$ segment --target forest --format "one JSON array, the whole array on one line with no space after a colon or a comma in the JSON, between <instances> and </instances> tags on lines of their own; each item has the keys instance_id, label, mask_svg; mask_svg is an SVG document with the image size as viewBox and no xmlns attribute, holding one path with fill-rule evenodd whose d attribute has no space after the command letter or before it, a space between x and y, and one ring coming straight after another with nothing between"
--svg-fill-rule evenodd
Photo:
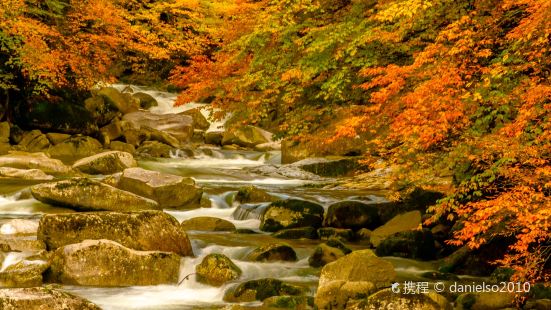
<instances>
[{"instance_id":1,"label":"forest","mask_svg":"<svg viewBox=\"0 0 551 310\"><path fill-rule=\"evenodd\" d=\"M71 309L197 309L208 306L226 309L551 309L551 0L0 0L0 275L0 308L10 309L59 309L60 302L69 304ZM438 284L460 281L529 284L531 290L460 294L436 290ZM426 281L436 293L408 295L403 289L408 281ZM39 251L14 242L24 237L45 243ZM153 291L113 291L113 287L138 287L157 284ZM136 251L164 251L177 258L146 257ZM431 270L430 274L402 274L407 269ZM26 306L11 294L25 294L30 301ZM140 233L123 237L117 227ZM87 256L112 257L111 264ZM255 270L258 261L266 265L264 273ZM261 246L246 254L239 248ZM139 296L152 300L140 305Z\"/></svg>"}]
</instances>

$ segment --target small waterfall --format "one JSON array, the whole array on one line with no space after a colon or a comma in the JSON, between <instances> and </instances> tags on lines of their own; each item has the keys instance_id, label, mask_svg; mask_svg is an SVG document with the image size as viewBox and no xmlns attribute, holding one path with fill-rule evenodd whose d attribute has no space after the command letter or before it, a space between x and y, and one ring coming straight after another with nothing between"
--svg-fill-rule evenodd
<instances>
[{"instance_id":1,"label":"small waterfall","mask_svg":"<svg viewBox=\"0 0 551 310\"><path fill-rule=\"evenodd\" d=\"M243 204L239 205L233 213L232 216L235 220L243 220L254 219L259 220L262 216L267 208L271 203L262 203L260 204Z\"/></svg>"}]
</instances>

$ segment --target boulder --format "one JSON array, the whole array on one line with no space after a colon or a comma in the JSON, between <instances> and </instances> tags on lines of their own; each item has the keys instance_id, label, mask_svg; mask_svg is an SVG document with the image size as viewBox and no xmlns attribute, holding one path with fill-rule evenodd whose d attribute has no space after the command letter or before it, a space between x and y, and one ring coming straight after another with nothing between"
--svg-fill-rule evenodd
<instances>
[{"instance_id":1,"label":"boulder","mask_svg":"<svg viewBox=\"0 0 551 310\"><path fill-rule=\"evenodd\" d=\"M59 160L50 158L43 153L12 152L8 154L0 156L0 167L9 167L21 169L37 169L42 171L47 174L60 175L65 175L70 173L72 169Z\"/></svg>"},{"instance_id":2,"label":"boulder","mask_svg":"<svg viewBox=\"0 0 551 310\"><path fill-rule=\"evenodd\" d=\"M119 141L111 141L109 147L111 150L116 151L124 152L132 154L134 154L137 152L136 151L135 147L131 144Z\"/></svg>"},{"instance_id":3,"label":"boulder","mask_svg":"<svg viewBox=\"0 0 551 310\"><path fill-rule=\"evenodd\" d=\"M122 114L115 105L108 101L102 96L93 96L84 100L84 105L85 109L89 112L91 116L96 122L98 126L103 126L107 124L117 117L118 117Z\"/></svg>"},{"instance_id":4,"label":"boulder","mask_svg":"<svg viewBox=\"0 0 551 310\"><path fill-rule=\"evenodd\" d=\"M205 134L205 142L206 144L217 145L221 145L222 143L222 139L224 132L222 131L207 131Z\"/></svg>"},{"instance_id":5,"label":"boulder","mask_svg":"<svg viewBox=\"0 0 551 310\"><path fill-rule=\"evenodd\" d=\"M310 266L316 268L322 267L329 263L330 263L346 255L340 248L332 247L326 244L321 244L315 248L313 254L310 256L308 261Z\"/></svg>"},{"instance_id":6,"label":"boulder","mask_svg":"<svg viewBox=\"0 0 551 310\"><path fill-rule=\"evenodd\" d=\"M156 141L146 141L137 148L136 152L140 155L145 157L162 158L170 158L172 154L176 153L177 149L166 144Z\"/></svg>"},{"instance_id":7,"label":"boulder","mask_svg":"<svg viewBox=\"0 0 551 310\"><path fill-rule=\"evenodd\" d=\"M134 128L139 129L143 126L152 128L162 132L165 132L176 138L180 143L189 142L193 134L193 118L187 115L177 114L154 114L148 111L140 111L129 113L123 116L123 120L127 121Z\"/></svg>"},{"instance_id":8,"label":"boulder","mask_svg":"<svg viewBox=\"0 0 551 310\"><path fill-rule=\"evenodd\" d=\"M395 216L388 222L372 231L370 239L371 243L376 247L386 238L396 233L401 232L413 230L419 228L421 224L421 213L418 211L412 211Z\"/></svg>"},{"instance_id":9,"label":"boulder","mask_svg":"<svg viewBox=\"0 0 551 310\"><path fill-rule=\"evenodd\" d=\"M124 122L120 121L121 120L116 119L109 124L101 128L100 128L99 132L102 137L103 135L103 140L108 143L113 140L117 139L123 136L123 132Z\"/></svg>"},{"instance_id":10,"label":"boulder","mask_svg":"<svg viewBox=\"0 0 551 310\"><path fill-rule=\"evenodd\" d=\"M354 233L351 229L347 229L328 227L318 228L318 233L320 237L320 239L325 240L333 239L334 238L346 241L350 241L354 239Z\"/></svg>"},{"instance_id":11,"label":"boulder","mask_svg":"<svg viewBox=\"0 0 551 310\"><path fill-rule=\"evenodd\" d=\"M238 279L242 273L241 269L234 264L227 256L220 254L209 254L204 258L200 264L196 266L196 278L198 282L213 286L221 286L227 282Z\"/></svg>"},{"instance_id":12,"label":"boulder","mask_svg":"<svg viewBox=\"0 0 551 310\"><path fill-rule=\"evenodd\" d=\"M139 130L141 129L128 128L123 131L123 136L126 143L136 147L140 146L142 143L150 138L147 132L145 131Z\"/></svg>"},{"instance_id":13,"label":"boulder","mask_svg":"<svg viewBox=\"0 0 551 310\"><path fill-rule=\"evenodd\" d=\"M54 310L58 309L69 310L101 310L101 308L82 298L59 290L46 287L33 287L29 288L0 289L0 305L2 309L11 310Z\"/></svg>"},{"instance_id":14,"label":"boulder","mask_svg":"<svg viewBox=\"0 0 551 310\"><path fill-rule=\"evenodd\" d=\"M320 287L316 293L315 302L316 308L322 310L345 309L349 309L348 304L356 300L361 300L366 298L371 294L375 292L377 288L373 283L365 281L357 281L349 282L341 280L334 280L336 281L331 281ZM373 308L376 309L408 309L406 308Z\"/></svg>"},{"instance_id":15,"label":"boulder","mask_svg":"<svg viewBox=\"0 0 551 310\"><path fill-rule=\"evenodd\" d=\"M45 181L52 180L54 177L43 172L43 171L36 169L20 169L8 167L0 167L0 180L5 179L15 179L33 181Z\"/></svg>"},{"instance_id":16,"label":"boulder","mask_svg":"<svg viewBox=\"0 0 551 310\"><path fill-rule=\"evenodd\" d=\"M49 132L51 133L46 133L46 135L51 144L54 145L58 144L70 138L71 136L72 135L61 133L57 133Z\"/></svg>"},{"instance_id":17,"label":"boulder","mask_svg":"<svg viewBox=\"0 0 551 310\"><path fill-rule=\"evenodd\" d=\"M389 286L396 278L396 273L392 264L379 258L370 250L355 251L324 266L321 271L319 283L320 288L331 281L339 280L348 281L364 281L373 283L378 288Z\"/></svg>"},{"instance_id":18,"label":"boulder","mask_svg":"<svg viewBox=\"0 0 551 310\"><path fill-rule=\"evenodd\" d=\"M66 245L81 242L87 239L107 239L112 240L132 249L143 251L158 251L173 252L182 256L193 256L192 248L188 237L175 218L162 211L145 211L141 212L102 212L55 214L46 214L41 218L37 235L39 240L44 242L50 251Z\"/></svg>"},{"instance_id":19,"label":"boulder","mask_svg":"<svg viewBox=\"0 0 551 310\"><path fill-rule=\"evenodd\" d=\"M91 156L98 153L102 150L102 144L97 140L93 138L86 136L74 136L52 147L48 151L51 157L58 158L80 158L84 157Z\"/></svg>"},{"instance_id":20,"label":"boulder","mask_svg":"<svg viewBox=\"0 0 551 310\"><path fill-rule=\"evenodd\" d=\"M272 202L276 200L276 198L272 196L265 191L255 186L252 185L239 188L237 193L235 197L235 201L242 203L255 203L268 202Z\"/></svg>"},{"instance_id":21,"label":"boulder","mask_svg":"<svg viewBox=\"0 0 551 310\"><path fill-rule=\"evenodd\" d=\"M42 285L43 276L41 275L51 266L48 262L39 260L35 261L24 260L9 266L4 270L0 272L0 287L33 287Z\"/></svg>"},{"instance_id":22,"label":"boulder","mask_svg":"<svg viewBox=\"0 0 551 310\"><path fill-rule=\"evenodd\" d=\"M301 288L294 285L288 284L276 279L267 278L265 279L252 280L240 284L227 290L224 296L224 300L228 302L250 302L258 300L261 301L273 296L298 296L304 294L304 290Z\"/></svg>"},{"instance_id":23,"label":"boulder","mask_svg":"<svg viewBox=\"0 0 551 310\"><path fill-rule=\"evenodd\" d=\"M70 208L79 211L128 211L157 210L162 208L157 202L94 180L83 178L73 178L65 180L35 185L31 187L31 192L34 198L45 203Z\"/></svg>"},{"instance_id":24,"label":"boulder","mask_svg":"<svg viewBox=\"0 0 551 310\"><path fill-rule=\"evenodd\" d=\"M345 201L336 203L329 206L325 219L324 226L340 228L346 228L356 230L363 228L373 229L378 227L382 224L379 215L379 211L377 207L372 205L367 204L356 201Z\"/></svg>"},{"instance_id":25,"label":"boulder","mask_svg":"<svg viewBox=\"0 0 551 310\"><path fill-rule=\"evenodd\" d=\"M247 256L247 260L252 261L262 262L267 261L297 261L297 256L295 252L292 247L286 244L270 244L268 245L259 247L254 250Z\"/></svg>"},{"instance_id":26,"label":"boulder","mask_svg":"<svg viewBox=\"0 0 551 310\"><path fill-rule=\"evenodd\" d=\"M157 202L161 208L182 208L194 204L198 204L202 196L202 190L195 186L193 179L154 171L147 170L140 168L129 168L124 170L117 185L118 188L153 200Z\"/></svg>"},{"instance_id":27,"label":"boulder","mask_svg":"<svg viewBox=\"0 0 551 310\"><path fill-rule=\"evenodd\" d=\"M451 305L444 296L431 292L424 294L405 294L393 293L391 289L387 288L377 292L350 308L351 309L392 309L430 310L446 310L451 309Z\"/></svg>"},{"instance_id":28,"label":"boulder","mask_svg":"<svg viewBox=\"0 0 551 310\"><path fill-rule=\"evenodd\" d=\"M281 163L284 164L288 164L292 163L308 158L315 156L317 152L316 152L315 148L309 147L309 146L299 142L291 140L283 140L281 143L281 154L282 158Z\"/></svg>"},{"instance_id":29,"label":"boulder","mask_svg":"<svg viewBox=\"0 0 551 310\"><path fill-rule=\"evenodd\" d=\"M122 171L125 169L138 166L131 153L116 151L107 151L92 156L80 159L73 164L73 168L82 172L89 174L105 174L103 175L111 174Z\"/></svg>"},{"instance_id":30,"label":"boulder","mask_svg":"<svg viewBox=\"0 0 551 310\"><path fill-rule=\"evenodd\" d=\"M414 259L427 260L431 260L436 258L436 253L435 242L431 232L427 230L423 230L421 231L418 230L414 231L407 231L394 234L384 239L376 248L376 254L379 256L394 256Z\"/></svg>"},{"instance_id":31,"label":"boulder","mask_svg":"<svg viewBox=\"0 0 551 310\"><path fill-rule=\"evenodd\" d=\"M318 234L315 228L311 227L300 227L302 228L298 228L284 229L274 233L273 237L281 239L318 239Z\"/></svg>"},{"instance_id":32,"label":"boulder","mask_svg":"<svg viewBox=\"0 0 551 310\"><path fill-rule=\"evenodd\" d=\"M111 287L145 285L174 284L178 282L180 265L180 256L172 252L149 251L139 251L131 249L113 241L104 239L102 240L86 240L80 243L67 245L56 250L53 255L49 272L49 276L52 281L70 285Z\"/></svg>"},{"instance_id":33,"label":"boulder","mask_svg":"<svg viewBox=\"0 0 551 310\"><path fill-rule=\"evenodd\" d=\"M212 217L196 217L183 221L181 225L183 230L214 231L235 231L236 229L234 224L226 220L218 218Z\"/></svg>"},{"instance_id":34,"label":"boulder","mask_svg":"<svg viewBox=\"0 0 551 310\"><path fill-rule=\"evenodd\" d=\"M319 228L321 225L323 220L324 210L322 206L308 201L293 199L281 200L273 202L266 210L261 219L260 230L265 231L272 232L284 229L302 227L310 227Z\"/></svg>"},{"instance_id":35,"label":"boulder","mask_svg":"<svg viewBox=\"0 0 551 310\"><path fill-rule=\"evenodd\" d=\"M50 145L50 141L48 140L47 136L43 134L40 130L33 130L24 134L22 139L19 144L22 150L30 152L38 152L43 151L48 149Z\"/></svg>"},{"instance_id":36,"label":"boulder","mask_svg":"<svg viewBox=\"0 0 551 310\"><path fill-rule=\"evenodd\" d=\"M305 310L314 308L314 301L313 297L309 296L273 296L263 300L262 309L286 309Z\"/></svg>"},{"instance_id":37,"label":"boulder","mask_svg":"<svg viewBox=\"0 0 551 310\"><path fill-rule=\"evenodd\" d=\"M147 126L141 126L140 131L144 133L147 138L146 140L152 141L156 141L172 146L170 147L178 148L182 145L181 144L179 140L170 134Z\"/></svg>"},{"instance_id":38,"label":"boulder","mask_svg":"<svg viewBox=\"0 0 551 310\"><path fill-rule=\"evenodd\" d=\"M205 130L209 129L210 125L210 124L203 114L202 114L200 109L196 108L194 109L187 110L185 111L180 113L180 114L185 115L192 117L194 125L194 127L198 129Z\"/></svg>"},{"instance_id":39,"label":"boulder","mask_svg":"<svg viewBox=\"0 0 551 310\"><path fill-rule=\"evenodd\" d=\"M132 94L132 97L138 101L140 108L145 109L149 109L153 107L158 106L158 102L157 101L154 97L146 93L140 92L139 92Z\"/></svg>"},{"instance_id":40,"label":"boulder","mask_svg":"<svg viewBox=\"0 0 551 310\"><path fill-rule=\"evenodd\" d=\"M326 158L308 158L292 163L292 165L306 171L325 177L338 177L351 176L362 166L358 163L359 157L328 157Z\"/></svg>"},{"instance_id":41,"label":"boulder","mask_svg":"<svg viewBox=\"0 0 551 310\"><path fill-rule=\"evenodd\" d=\"M107 105L114 107L119 111L124 114L125 114L139 110L139 101L127 93L121 93L118 89L111 87L107 87L98 91L97 95L102 97Z\"/></svg>"},{"instance_id":42,"label":"boulder","mask_svg":"<svg viewBox=\"0 0 551 310\"><path fill-rule=\"evenodd\" d=\"M253 147L259 144L267 143L272 141L272 134L269 132L258 127L247 125L239 127L228 129L223 135L221 143L223 145L230 145L234 144L243 147Z\"/></svg>"}]
</instances>

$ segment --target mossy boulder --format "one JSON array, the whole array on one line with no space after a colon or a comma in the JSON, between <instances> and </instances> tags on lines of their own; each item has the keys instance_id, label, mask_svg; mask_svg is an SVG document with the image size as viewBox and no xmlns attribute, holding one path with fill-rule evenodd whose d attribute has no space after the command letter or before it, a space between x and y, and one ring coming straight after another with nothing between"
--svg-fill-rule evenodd
<instances>
[{"instance_id":1,"label":"mossy boulder","mask_svg":"<svg viewBox=\"0 0 551 310\"><path fill-rule=\"evenodd\" d=\"M273 202L266 210L261 219L260 229L263 231L273 232L284 229L303 227L310 227L319 228L323 222L324 208L320 205L309 201L294 199L290 199L288 200L281 200Z\"/></svg>"},{"instance_id":2,"label":"mossy boulder","mask_svg":"<svg viewBox=\"0 0 551 310\"><path fill-rule=\"evenodd\" d=\"M33 287L42 285L43 278L42 274L49 268L50 264L45 261L34 261L24 260L12 265L8 266L5 270L0 272L0 286L5 287Z\"/></svg>"},{"instance_id":3,"label":"mossy boulder","mask_svg":"<svg viewBox=\"0 0 551 310\"><path fill-rule=\"evenodd\" d=\"M66 245L81 242L87 239L107 239L112 240L132 249L143 251L158 251L173 252L182 256L193 256L190 240L175 218L162 211L145 211L141 212L100 212L57 214L46 214L41 218L37 235L39 240L44 242L50 251Z\"/></svg>"},{"instance_id":4,"label":"mossy boulder","mask_svg":"<svg viewBox=\"0 0 551 310\"><path fill-rule=\"evenodd\" d=\"M224 132L221 143L223 145L232 145L234 144L243 147L253 147L259 144L267 143L272 141L272 134L269 132L258 127L247 125L235 128L231 128Z\"/></svg>"},{"instance_id":5,"label":"mossy boulder","mask_svg":"<svg viewBox=\"0 0 551 310\"><path fill-rule=\"evenodd\" d=\"M139 110L139 101L130 94L121 92L117 89L112 87L107 87L100 89L96 94L104 99L105 103L115 108L122 113L125 114Z\"/></svg>"},{"instance_id":6,"label":"mossy boulder","mask_svg":"<svg viewBox=\"0 0 551 310\"><path fill-rule=\"evenodd\" d=\"M226 220L218 218L212 217L196 217L183 221L181 225L182 229L187 230L210 231L235 231L236 229L234 224Z\"/></svg>"},{"instance_id":7,"label":"mossy boulder","mask_svg":"<svg viewBox=\"0 0 551 310\"><path fill-rule=\"evenodd\" d=\"M66 175L72 172L72 169L59 160L50 158L45 153L12 152L8 154L0 156L0 167L10 167L20 169L37 169L42 171L47 174L56 175Z\"/></svg>"},{"instance_id":8,"label":"mossy boulder","mask_svg":"<svg viewBox=\"0 0 551 310\"><path fill-rule=\"evenodd\" d=\"M147 170L136 167L130 168L124 170L117 185L118 188L156 201L161 208L182 208L194 204L199 204L203 192L201 188L197 187L193 179L170 174Z\"/></svg>"},{"instance_id":9,"label":"mossy boulder","mask_svg":"<svg viewBox=\"0 0 551 310\"><path fill-rule=\"evenodd\" d=\"M346 255L340 248L332 247L326 244L319 244L314 250L313 254L310 256L308 261L310 266L317 268L322 267L331 262L335 261L340 258Z\"/></svg>"},{"instance_id":10,"label":"mossy boulder","mask_svg":"<svg viewBox=\"0 0 551 310\"><path fill-rule=\"evenodd\" d=\"M231 259L224 255L220 254L210 254L203 258L200 264L196 266L196 278L198 282L214 286L221 286L227 282L238 279L242 273L241 269L232 262Z\"/></svg>"},{"instance_id":11,"label":"mossy boulder","mask_svg":"<svg viewBox=\"0 0 551 310\"><path fill-rule=\"evenodd\" d=\"M336 203L329 206L326 217L325 216L324 226L340 228L346 228L356 230L363 228L373 229L378 227L382 224L379 215L379 209L375 206L356 201L341 201L343 202Z\"/></svg>"},{"instance_id":12,"label":"mossy boulder","mask_svg":"<svg viewBox=\"0 0 551 310\"><path fill-rule=\"evenodd\" d=\"M300 227L302 228L298 228L284 229L274 233L273 237L281 239L318 239L318 234L316 229L312 227Z\"/></svg>"},{"instance_id":13,"label":"mossy boulder","mask_svg":"<svg viewBox=\"0 0 551 310\"><path fill-rule=\"evenodd\" d=\"M376 254L379 256L393 256L424 260L431 260L436 258L436 253L435 242L431 232L427 230L400 232L390 236L383 240L376 248Z\"/></svg>"},{"instance_id":14,"label":"mossy boulder","mask_svg":"<svg viewBox=\"0 0 551 310\"><path fill-rule=\"evenodd\" d=\"M46 287L34 287L30 288L22 288L0 289L0 309L13 310L54 310L58 309L69 310L101 310L101 308L83 298L67 293L63 291Z\"/></svg>"},{"instance_id":15,"label":"mossy boulder","mask_svg":"<svg viewBox=\"0 0 551 310\"><path fill-rule=\"evenodd\" d=\"M53 205L70 208L79 211L128 211L157 210L161 208L157 202L94 180L79 177L60 181L35 185L31 187L31 192L34 198L42 202Z\"/></svg>"},{"instance_id":16,"label":"mossy boulder","mask_svg":"<svg viewBox=\"0 0 551 310\"><path fill-rule=\"evenodd\" d=\"M145 109L149 109L153 107L158 106L158 103L156 99L152 96L146 93L142 92L138 92L133 94L132 93L132 97L137 100L140 107L140 108Z\"/></svg>"},{"instance_id":17,"label":"mossy boulder","mask_svg":"<svg viewBox=\"0 0 551 310\"><path fill-rule=\"evenodd\" d=\"M265 191L255 186L251 185L252 186L248 186L239 188L237 193L235 197L235 201L242 203L252 203L271 202L276 200L276 198L272 196Z\"/></svg>"},{"instance_id":18,"label":"mossy boulder","mask_svg":"<svg viewBox=\"0 0 551 310\"><path fill-rule=\"evenodd\" d=\"M116 151L107 151L92 156L80 159L73 164L73 169L75 169L88 174L111 174L119 172L125 169L138 166L131 153Z\"/></svg>"},{"instance_id":19,"label":"mossy boulder","mask_svg":"<svg viewBox=\"0 0 551 310\"><path fill-rule=\"evenodd\" d=\"M62 142L49 148L48 153L51 157L64 159L81 158L94 155L102 151L102 144L97 140L91 137L87 136L74 136Z\"/></svg>"},{"instance_id":20,"label":"mossy boulder","mask_svg":"<svg viewBox=\"0 0 551 310\"><path fill-rule=\"evenodd\" d=\"M305 310L314 308L314 298L310 296L273 296L263 300L262 309L288 309Z\"/></svg>"},{"instance_id":21,"label":"mossy boulder","mask_svg":"<svg viewBox=\"0 0 551 310\"><path fill-rule=\"evenodd\" d=\"M126 152L131 154L135 154L136 152L136 148L132 145L124 142L118 141L111 141L109 147L111 150L116 151Z\"/></svg>"},{"instance_id":22,"label":"mossy boulder","mask_svg":"<svg viewBox=\"0 0 551 310\"><path fill-rule=\"evenodd\" d=\"M418 211L411 211L396 216L386 223L372 231L370 238L370 242L376 247L385 239L390 236L397 233L401 232L410 231L419 228L421 224L421 213Z\"/></svg>"},{"instance_id":23,"label":"mossy boulder","mask_svg":"<svg viewBox=\"0 0 551 310\"><path fill-rule=\"evenodd\" d=\"M72 285L111 287L124 286L174 284L178 282L180 263L180 256L172 252L149 251L137 251L110 240L102 240L86 240L81 243L67 245L56 250L51 261L51 265L48 275L51 281Z\"/></svg>"},{"instance_id":24,"label":"mossy boulder","mask_svg":"<svg viewBox=\"0 0 551 310\"><path fill-rule=\"evenodd\" d=\"M262 262L269 261L296 261L297 257L296 253L292 247L286 244L273 243L275 244L268 244L270 245L261 246L252 251L247 257L247 260L252 261Z\"/></svg>"},{"instance_id":25,"label":"mossy boulder","mask_svg":"<svg viewBox=\"0 0 551 310\"><path fill-rule=\"evenodd\" d=\"M203 130L207 130L210 126L209 122L201 112L201 110L197 108L195 108L179 113L181 114L190 116L193 119L194 127L195 128Z\"/></svg>"},{"instance_id":26,"label":"mossy boulder","mask_svg":"<svg viewBox=\"0 0 551 310\"><path fill-rule=\"evenodd\" d=\"M267 279L262 279L247 281L227 290L224 296L224 300L228 302L243 302L262 301L270 297L277 296L299 296L304 294L304 290L300 287L285 283L281 280L266 278Z\"/></svg>"}]
</instances>

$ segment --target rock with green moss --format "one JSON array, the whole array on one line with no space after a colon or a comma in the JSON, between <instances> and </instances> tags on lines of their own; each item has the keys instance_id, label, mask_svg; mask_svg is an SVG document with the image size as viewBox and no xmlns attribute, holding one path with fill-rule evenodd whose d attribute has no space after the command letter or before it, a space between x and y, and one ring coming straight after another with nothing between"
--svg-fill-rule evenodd
<instances>
[{"instance_id":1,"label":"rock with green moss","mask_svg":"<svg viewBox=\"0 0 551 310\"><path fill-rule=\"evenodd\" d=\"M275 243L270 245L261 246L252 251L246 258L250 261L256 261L260 262L269 261L296 261L297 257L296 253L290 245L284 244Z\"/></svg>"},{"instance_id":2,"label":"rock with green moss","mask_svg":"<svg viewBox=\"0 0 551 310\"><path fill-rule=\"evenodd\" d=\"M0 286L5 287L33 287L42 285L43 276L41 275L51 266L48 262L39 260L35 261L24 260L9 266L4 270L0 272Z\"/></svg>"},{"instance_id":3,"label":"rock with green moss","mask_svg":"<svg viewBox=\"0 0 551 310\"><path fill-rule=\"evenodd\" d=\"M224 255L220 254L209 254L204 258L200 264L196 266L196 278L198 282L214 286L221 286L227 282L239 279L242 273L241 269L232 262L231 259Z\"/></svg>"},{"instance_id":4,"label":"rock with green moss","mask_svg":"<svg viewBox=\"0 0 551 310\"><path fill-rule=\"evenodd\" d=\"M195 217L182 222L181 227L185 230L211 231L235 231L236 229L234 224L226 220L218 218L212 217Z\"/></svg>"},{"instance_id":5,"label":"rock with green moss","mask_svg":"<svg viewBox=\"0 0 551 310\"><path fill-rule=\"evenodd\" d=\"M276 200L276 198L272 196L265 191L255 186L251 185L252 186L247 186L239 188L237 193L235 197L235 200L241 203L255 203L268 202L272 202Z\"/></svg>"},{"instance_id":6,"label":"rock with green moss","mask_svg":"<svg viewBox=\"0 0 551 310\"><path fill-rule=\"evenodd\" d=\"M86 136L74 136L62 142L49 148L48 153L51 157L64 159L81 158L91 156L98 153L102 151L102 144L97 140L93 138Z\"/></svg>"},{"instance_id":7,"label":"rock with green moss","mask_svg":"<svg viewBox=\"0 0 551 310\"><path fill-rule=\"evenodd\" d=\"M142 169L135 166L135 168L129 168L124 170L117 185L118 188L156 201L162 208L183 208L190 205L199 204L203 193L202 189L196 186L193 179L175 175Z\"/></svg>"},{"instance_id":8,"label":"rock with green moss","mask_svg":"<svg viewBox=\"0 0 551 310\"><path fill-rule=\"evenodd\" d=\"M447 310L451 309L451 303L443 296L433 292L430 292L426 294L400 294L395 293L389 288L377 292L365 299L347 308L356 310L365 309L391 309L426 310Z\"/></svg>"},{"instance_id":9,"label":"rock with green moss","mask_svg":"<svg viewBox=\"0 0 551 310\"><path fill-rule=\"evenodd\" d=\"M330 227L351 229L356 230L363 228L373 229L378 227L382 224L379 215L379 209L375 206L356 201L341 201L343 202L336 203L329 206L326 217L325 216L324 226Z\"/></svg>"},{"instance_id":10,"label":"rock with green moss","mask_svg":"<svg viewBox=\"0 0 551 310\"><path fill-rule=\"evenodd\" d=\"M172 252L149 251L139 251L127 248L120 244L110 240L104 239L100 240L86 240L81 243L67 245L56 250L51 261L51 265L48 276L50 281L71 285L110 287L127 286L138 286L168 284L174 284L178 282L180 263L180 256Z\"/></svg>"},{"instance_id":11,"label":"rock with green moss","mask_svg":"<svg viewBox=\"0 0 551 310\"><path fill-rule=\"evenodd\" d=\"M435 259L436 253L435 242L431 232L427 230L416 230L414 231L407 231L394 234L384 239L376 248L376 254L379 256L392 256L424 260L430 260Z\"/></svg>"},{"instance_id":12,"label":"rock with green moss","mask_svg":"<svg viewBox=\"0 0 551 310\"><path fill-rule=\"evenodd\" d=\"M42 171L47 174L56 175L65 175L70 174L73 170L69 167L59 160L50 158L45 153L12 152L8 154L0 156L0 167L8 167L20 169L37 169Z\"/></svg>"},{"instance_id":13,"label":"rock with green moss","mask_svg":"<svg viewBox=\"0 0 551 310\"><path fill-rule=\"evenodd\" d=\"M162 208L158 203L152 200L111 186L97 181L86 178L73 178L65 180L35 185L31 187L31 192L34 198L42 202L53 205L70 208L79 211L130 211L153 210L158 210Z\"/></svg>"},{"instance_id":14,"label":"rock with green moss","mask_svg":"<svg viewBox=\"0 0 551 310\"><path fill-rule=\"evenodd\" d=\"M73 164L73 168L82 172L89 174L104 174L104 175L116 173L128 168L134 167L138 166L131 153L116 151L107 151L92 156L80 159Z\"/></svg>"},{"instance_id":15,"label":"rock with green moss","mask_svg":"<svg viewBox=\"0 0 551 310\"><path fill-rule=\"evenodd\" d=\"M318 239L318 234L316 229L312 227L299 227L301 228L296 228L284 229L274 233L273 237L281 239Z\"/></svg>"},{"instance_id":16,"label":"rock with green moss","mask_svg":"<svg viewBox=\"0 0 551 310\"><path fill-rule=\"evenodd\" d=\"M317 308L321 310L344 309L348 309L347 305L356 300L361 300L366 298L377 290L376 286L372 283L367 281L352 281L334 280L336 281L331 281L319 287L315 297L315 304ZM376 308L380 310L384 308Z\"/></svg>"},{"instance_id":17,"label":"rock with green moss","mask_svg":"<svg viewBox=\"0 0 551 310\"><path fill-rule=\"evenodd\" d=\"M13 310L53 310L57 309L70 310L101 310L101 308L85 299L59 290L46 287L33 287L31 288L22 288L0 289L0 309Z\"/></svg>"},{"instance_id":18,"label":"rock with green moss","mask_svg":"<svg viewBox=\"0 0 551 310\"><path fill-rule=\"evenodd\" d=\"M290 199L288 200L280 200L272 203L266 210L261 219L260 229L263 231L273 232L284 229L303 227L310 227L319 228L323 222L324 208L320 205L309 201L294 199Z\"/></svg>"},{"instance_id":19,"label":"rock with green moss","mask_svg":"<svg viewBox=\"0 0 551 310\"><path fill-rule=\"evenodd\" d=\"M370 238L370 242L376 247L385 239L390 236L397 233L402 232L414 230L421 226L421 213L418 211L411 211L396 216L388 222L372 231Z\"/></svg>"},{"instance_id":20,"label":"rock with green moss","mask_svg":"<svg viewBox=\"0 0 551 310\"><path fill-rule=\"evenodd\" d=\"M304 290L300 287L282 282L281 280L267 278L265 279L252 280L240 284L227 290L224 296L224 300L228 302L243 302L262 301L270 297L277 296L297 296L304 295Z\"/></svg>"},{"instance_id":21,"label":"rock with green moss","mask_svg":"<svg viewBox=\"0 0 551 310\"><path fill-rule=\"evenodd\" d=\"M182 256L194 256L189 238L176 219L167 213L160 211L145 211L141 212L100 212L57 214L46 214L41 218L37 235L39 240L44 242L50 251L69 244L78 243L88 239L107 239L112 240L132 249L144 251L158 251L173 252Z\"/></svg>"},{"instance_id":22,"label":"rock with green moss","mask_svg":"<svg viewBox=\"0 0 551 310\"><path fill-rule=\"evenodd\" d=\"M310 296L273 296L263 300L262 309L287 309L306 310L314 308L314 298Z\"/></svg>"}]
</instances>

